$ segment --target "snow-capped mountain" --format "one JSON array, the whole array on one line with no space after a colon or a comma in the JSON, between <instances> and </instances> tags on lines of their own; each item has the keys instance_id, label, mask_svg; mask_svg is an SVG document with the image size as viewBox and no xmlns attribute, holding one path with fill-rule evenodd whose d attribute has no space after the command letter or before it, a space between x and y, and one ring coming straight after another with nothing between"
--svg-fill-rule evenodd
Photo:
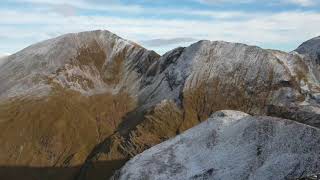
<instances>
[{"instance_id":1,"label":"snow-capped mountain","mask_svg":"<svg viewBox=\"0 0 320 180\"><path fill-rule=\"evenodd\" d=\"M86 95L117 91L123 88L130 88L135 89L135 83L138 78L139 74L124 68L136 68L128 66L139 65L134 63L150 63L147 58L152 55L157 56L154 52L148 51L134 43L123 39L107 31L94 31L75 34L68 34L36 44L26 48L19 52L8 57L7 63L2 66L0 70L1 98L17 97L33 95L48 95L53 86L58 85L62 87L76 91ZM143 70L143 66L139 70Z\"/></svg>"},{"instance_id":2,"label":"snow-capped mountain","mask_svg":"<svg viewBox=\"0 0 320 180\"><path fill-rule=\"evenodd\" d=\"M274 50L269 50L243 44L218 41L200 41L188 47L179 47L161 56L134 43L123 39L108 31L91 31L61 36L35 44L5 58L0 68L0 145L0 163L9 166L46 167L77 167L70 171L56 172L54 178L59 179L81 179L92 178L97 179L110 176L130 158L204 121L214 112L226 109L238 110L254 115L267 115L289 119L320 128L320 78L316 63L307 52L302 54L296 51L290 53ZM38 179L47 179L54 176L49 173L40 173ZM112 162L104 168L96 167L100 162ZM100 172L104 175L96 177Z\"/></svg>"}]
</instances>

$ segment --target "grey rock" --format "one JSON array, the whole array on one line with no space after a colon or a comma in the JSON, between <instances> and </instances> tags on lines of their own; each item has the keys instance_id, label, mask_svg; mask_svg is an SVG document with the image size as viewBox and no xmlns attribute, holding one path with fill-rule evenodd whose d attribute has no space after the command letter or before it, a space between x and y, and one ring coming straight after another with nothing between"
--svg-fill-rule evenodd
<instances>
[{"instance_id":1,"label":"grey rock","mask_svg":"<svg viewBox=\"0 0 320 180\"><path fill-rule=\"evenodd\" d=\"M176 180L199 179L204 180L215 179L219 180L246 179L257 179L261 180L268 179L278 180L285 179L297 179L319 173L320 161L320 130L316 128L302 124L289 120L263 116L251 116L247 114L235 111L222 111L225 116L221 116L221 111L214 115L206 121L176 137L153 147L136 156L128 162L117 174L113 179L124 180L129 179L133 180L144 179L165 180L172 179Z\"/></svg>"}]
</instances>

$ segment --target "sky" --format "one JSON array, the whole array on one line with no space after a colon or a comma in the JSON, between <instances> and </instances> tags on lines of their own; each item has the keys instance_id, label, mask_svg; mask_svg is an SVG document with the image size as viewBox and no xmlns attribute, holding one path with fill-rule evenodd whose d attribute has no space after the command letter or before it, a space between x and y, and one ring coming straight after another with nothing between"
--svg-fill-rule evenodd
<instances>
[{"instance_id":1,"label":"sky","mask_svg":"<svg viewBox=\"0 0 320 180\"><path fill-rule=\"evenodd\" d=\"M199 40L221 40L259 46L263 48L277 49L285 51L292 51L300 44L309 39L320 35L320 0L130 0L4 0L0 0L0 55L12 54L34 43L67 33L101 29L110 31L122 37L136 42L147 48L162 54L178 46L187 46Z\"/></svg>"}]
</instances>

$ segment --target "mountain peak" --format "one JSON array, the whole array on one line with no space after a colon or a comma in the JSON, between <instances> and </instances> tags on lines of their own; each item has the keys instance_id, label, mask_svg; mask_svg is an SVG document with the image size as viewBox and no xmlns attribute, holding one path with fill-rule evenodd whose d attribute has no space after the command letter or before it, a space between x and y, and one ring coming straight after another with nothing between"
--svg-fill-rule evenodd
<instances>
[{"instance_id":1,"label":"mountain peak","mask_svg":"<svg viewBox=\"0 0 320 180\"><path fill-rule=\"evenodd\" d=\"M134 61L138 60L143 62L150 53L156 58L158 55L141 47L135 43L124 39L106 30L97 30L84 32L67 34L51 39L40 42L30 46L8 57L8 63L1 66L0 91L0 97L8 97L22 95L32 89L32 92L39 92L36 94L44 94L37 91L43 92L43 89L50 89L51 85L48 84L48 81L60 84L63 87L68 87L79 92L93 94L91 93L104 92L113 89L118 89L117 85L120 81L123 69L120 69L129 61ZM14 82L5 80L10 77L17 80ZM140 60L135 56L141 56ZM38 90L33 89L36 86ZM37 79L32 81L29 79Z\"/></svg>"}]
</instances>

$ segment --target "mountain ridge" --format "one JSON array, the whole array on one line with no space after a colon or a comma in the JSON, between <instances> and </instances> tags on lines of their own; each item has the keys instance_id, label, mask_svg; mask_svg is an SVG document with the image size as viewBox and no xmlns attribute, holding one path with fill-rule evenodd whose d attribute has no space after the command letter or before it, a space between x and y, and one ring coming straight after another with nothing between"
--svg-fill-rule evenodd
<instances>
[{"instance_id":1,"label":"mountain ridge","mask_svg":"<svg viewBox=\"0 0 320 180\"><path fill-rule=\"evenodd\" d=\"M174 49L161 56L140 46L123 39L107 31L91 31L82 33L70 34L36 44L8 57L8 61L0 67L0 143L5 145L0 149L0 163L14 166L25 166L68 167L81 166L77 172L72 171L68 176L77 179L87 179L95 171L95 164L106 161L125 162L130 158L153 146L177 135L207 119L214 112L225 109L239 110L254 115L268 115L290 119L320 128L320 110L319 101L320 97L319 72L314 67L314 61L298 53L287 53L275 50L266 50L256 46L220 41L200 41L189 46ZM106 176L110 176L119 165L105 171ZM34 154L38 155L31 159Z\"/></svg>"}]
</instances>

